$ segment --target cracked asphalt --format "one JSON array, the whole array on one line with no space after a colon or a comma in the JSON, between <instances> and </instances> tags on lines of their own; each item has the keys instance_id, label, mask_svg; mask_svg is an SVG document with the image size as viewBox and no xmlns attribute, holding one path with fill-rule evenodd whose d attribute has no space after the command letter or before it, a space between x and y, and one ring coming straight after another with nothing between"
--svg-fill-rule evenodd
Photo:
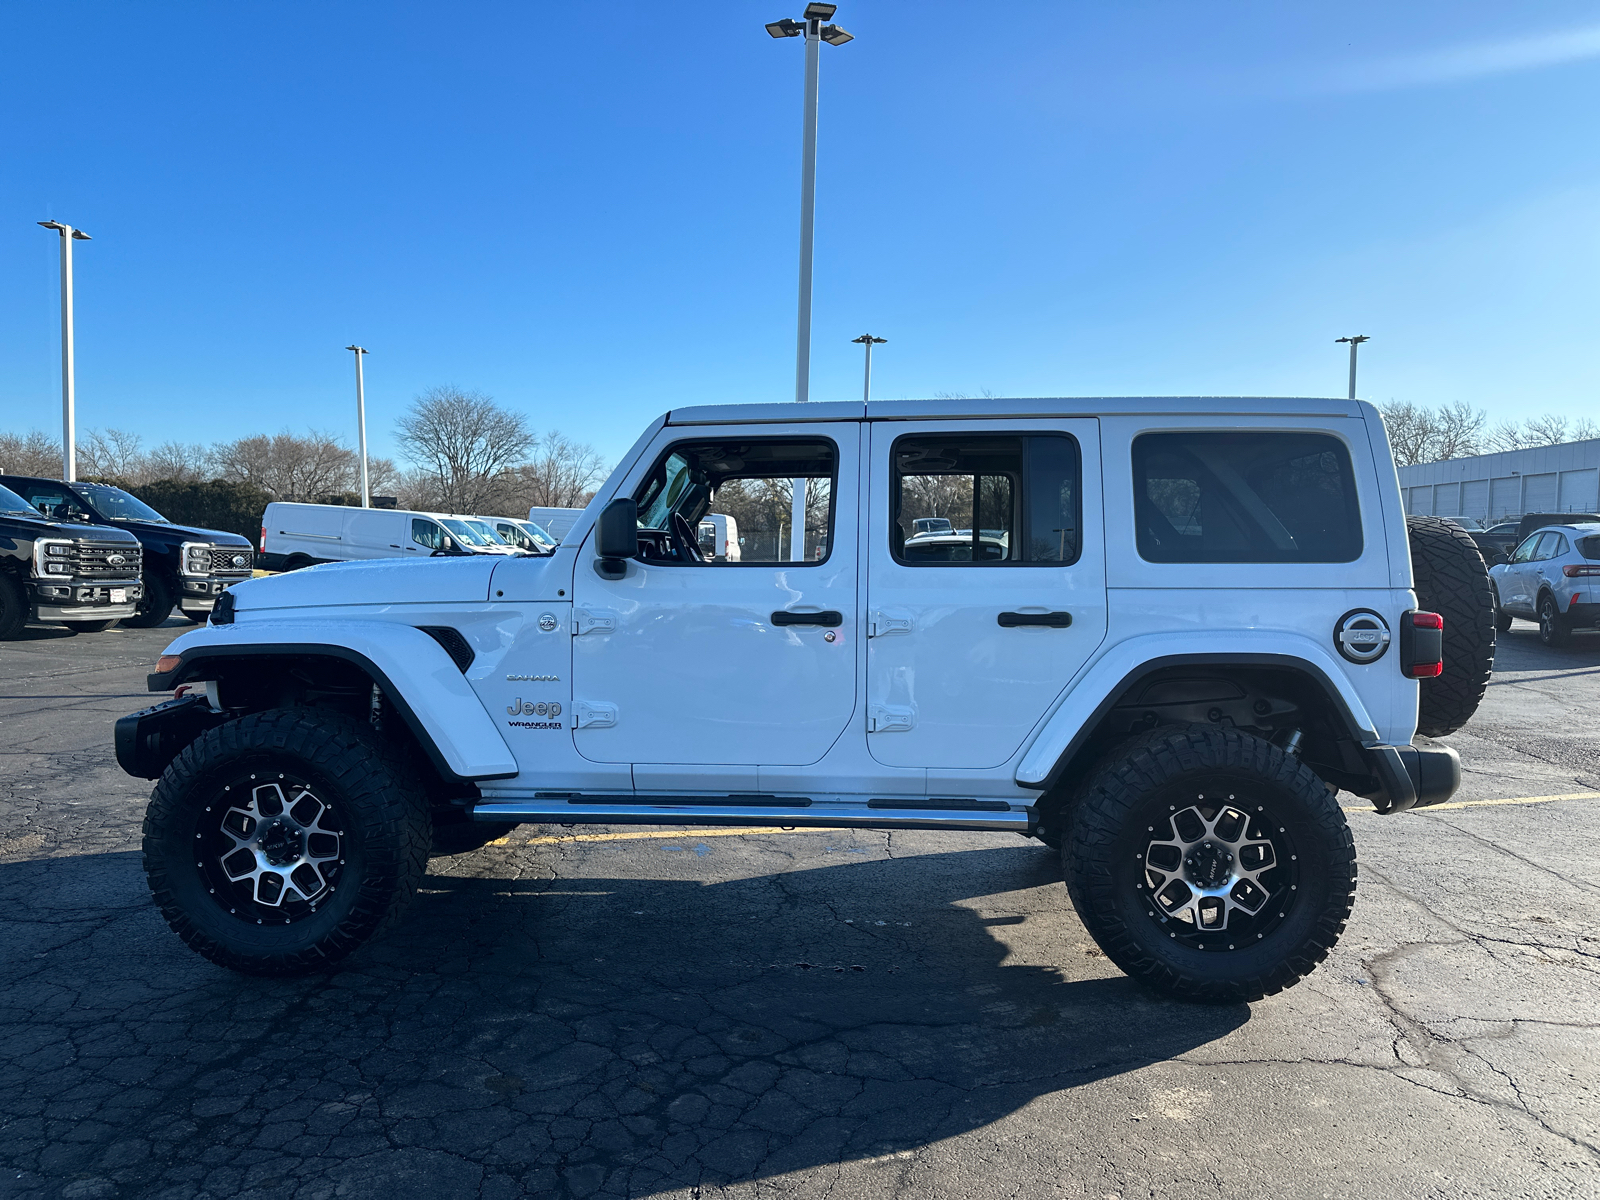
<instances>
[{"instance_id":1,"label":"cracked asphalt","mask_svg":"<svg viewBox=\"0 0 1600 1200\"><path fill-rule=\"evenodd\" d=\"M476 854L434 860L424 891L399 927L327 977L272 982L234 976L186 951L152 909L138 860L146 786L115 768L111 721L147 702L143 675L181 623L76 638L44 627L0 649L0 1197L546 1197L1229 1197L1600 1197L1600 798L1600 667L1600 635L1547 651L1524 622L1502 638L1498 672L1480 716L1453 738L1467 769L1461 801L1575 795L1544 803L1471 805L1389 818L1351 813L1362 872L1354 917L1339 950L1304 984L1256 1005L1207 1009L1164 1001L1128 982L1098 954L1071 910L1051 852L1013 835L689 832L565 840L531 826Z\"/></svg>"}]
</instances>

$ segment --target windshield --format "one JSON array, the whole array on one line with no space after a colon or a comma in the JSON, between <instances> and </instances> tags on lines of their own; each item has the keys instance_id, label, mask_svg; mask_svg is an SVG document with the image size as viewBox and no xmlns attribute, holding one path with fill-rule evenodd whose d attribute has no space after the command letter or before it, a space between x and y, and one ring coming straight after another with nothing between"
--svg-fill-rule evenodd
<instances>
[{"instance_id":1,"label":"windshield","mask_svg":"<svg viewBox=\"0 0 1600 1200\"><path fill-rule=\"evenodd\" d=\"M514 526L522 530L544 549L552 549L558 544L556 539L542 526L532 521L515 521Z\"/></svg>"},{"instance_id":2,"label":"windshield","mask_svg":"<svg viewBox=\"0 0 1600 1200\"><path fill-rule=\"evenodd\" d=\"M493 544L467 522L456 518L440 518L440 522L464 544L470 546L488 546Z\"/></svg>"},{"instance_id":3,"label":"windshield","mask_svg":"<svg viewBox=\"0 0 1600 1200\"><path fill-rule=\"evenodd\" d=\"M486 544L493 545L509 545L509 542L487 523L480 520L471 520L466 522L485 539Z\"/></svg>"},{"instance_id":4,"label":"windshield","mask_svg":"<svg viewBox=\"0 0 1600 1200\"><path fill-rule=\"evenodd\" d=\"M75 485L91 502L105 518L113 520L134 520L170 523L165 517L124 490L110 485L90 483L80 483Z\"/></svg>"},{"instance_id":5,"label":"windshield","mask_svg":"<svg viewBox=\"0 0 1600 1200\"><path fill-rule=\"evenodd\" d=\"M0 486L0 512L24 514L37 517L39 513L25 499L7 488Z\"/></svg>"}]
</instances>

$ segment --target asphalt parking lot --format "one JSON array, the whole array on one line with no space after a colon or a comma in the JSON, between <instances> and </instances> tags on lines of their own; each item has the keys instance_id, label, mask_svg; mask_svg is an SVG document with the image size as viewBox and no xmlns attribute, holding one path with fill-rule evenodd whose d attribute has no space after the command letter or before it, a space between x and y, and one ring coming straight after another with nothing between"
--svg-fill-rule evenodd
<instances>
[{"instance_id":1,"label":"asphalt parking lot","mask_svg":"<svg viewBox=\"0 0 1600 1200\"><path fill-rule=\"evenodd\" d=\"M1351 813L1362 873L1354 919L1337 953L1300 987L1252 1006L1201 1008L1156 999L1109 968L1076 921L1049 850L1011 835L599 830L575 838L532 826L477 854L439 859L402 926L330 976L282 982L238 978L185 950L150 906L137 850L147 786L116 769L109 740L113 718L147 703L143 675L182 622L160 629L73 637L44 627L0 648L0 1168L1 1197L836 1197L1570 1197L1600 1194L1600 634L1548 651L1523 621L1502 639L1496 678L1479 716L1456 737L1467 779L1456 804L1396 818Z\"/></svg>"}]
</instances>

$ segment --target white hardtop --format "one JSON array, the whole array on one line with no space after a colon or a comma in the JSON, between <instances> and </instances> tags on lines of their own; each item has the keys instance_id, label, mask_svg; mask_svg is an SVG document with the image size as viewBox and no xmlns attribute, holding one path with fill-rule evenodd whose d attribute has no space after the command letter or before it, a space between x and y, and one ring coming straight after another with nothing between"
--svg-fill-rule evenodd
<instances>
[{"instance_id":1,"label":"white hardtop","mask_svg":"<svg viewBox=\"0 0 1600 1200\"><path fill-rule=\"evenodd\" d=\"M665 421L670 425L816 422L862 420L988 419L1150 414L1260 416L1277 415L1363 417L1364 403L1340 398L1206 397L1027 397L1019 398L948 399L814 402L801 406L791 402L779 403L694 406L671 410Z\"/></svg>"}]
</instances>

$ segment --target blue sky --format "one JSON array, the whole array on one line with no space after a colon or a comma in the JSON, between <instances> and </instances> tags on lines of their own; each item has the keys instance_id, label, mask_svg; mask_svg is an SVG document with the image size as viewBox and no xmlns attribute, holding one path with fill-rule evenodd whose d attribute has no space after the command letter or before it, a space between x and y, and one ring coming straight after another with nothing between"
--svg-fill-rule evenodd
<instances>
[{"instance_id":1,"label":"blue sky","mask_svg":"<svg viewBox=\"0 0 1600 1200\"><path fill-rule=\"evenodd\" d=\"M56 217L94 235L77 252L79 427L130 427L152 444L315 426L354 439L350 341L366 344L372 450L391 453L392 419L420 389L444 382L479 389L615 457L650 416L678 404L792 399L802 46L762 31L800 2L701 3L685 9L611 1L603 4L65 4L50 14L10 4L0 24L0 428L60 428L56 237L33 222ZM1551 411L1592 416L1600 389L1600 163L1600 3L1005 3L845 0L836 17L858 40L823 52L813 399L858 397L862 331L891 339L874 355L875 395L1343 394L1345 333L1365 333L1361 394L1434 404L1464 399L1500 418Z\"/></svg>"}]
</instances>

